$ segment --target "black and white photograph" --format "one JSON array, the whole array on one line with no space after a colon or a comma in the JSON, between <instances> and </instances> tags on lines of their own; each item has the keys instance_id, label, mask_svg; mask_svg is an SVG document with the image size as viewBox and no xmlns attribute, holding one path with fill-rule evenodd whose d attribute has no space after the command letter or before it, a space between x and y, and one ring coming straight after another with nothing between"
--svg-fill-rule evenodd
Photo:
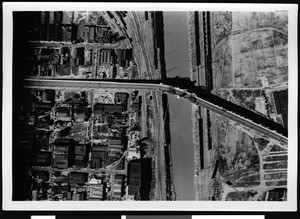
<instances>
[{"instance_id":1,"label":"black and white photograph","mask_svg":"<svg viewBox=\"0 0 300 219\"><path fill-rule=\"evenodd\" d=\"M4 28L3 113L3 164L2 169L4 205L9 208L50 209L136 210L204 210L217 208L223 210L295 210L297 205L297 76L297 6L268 4L264 5L222 4L185 4L75 3L40 3L4 4Z\"/></svg>"}]
</instances>

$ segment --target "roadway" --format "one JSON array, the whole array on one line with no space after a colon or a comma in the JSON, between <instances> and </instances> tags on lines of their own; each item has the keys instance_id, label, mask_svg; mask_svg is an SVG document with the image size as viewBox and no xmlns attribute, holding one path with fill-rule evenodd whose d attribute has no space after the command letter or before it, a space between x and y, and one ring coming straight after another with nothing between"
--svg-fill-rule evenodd
<instances>
[{"instance_id":1,"label":"roadway","mask_svg":"<svg viewBox=\"0 0 300 219\"><path fill-rule=\"evenodd\" d=\"M85 173L94 174L125 174L124 171L125 170L116 170L103 168L99 169L81 168L70 168L62 169L50 167L40 166L33 166L32 169L34 170L47 171L51 172L55 171L60 172L68 172L66 173L75 172Z\"/></svg>"},{"instance_id":2,"label":"roadway","mask_svg":"<svg viewBox=\"0 0 300 219\"><path fill-rule=\"evenodd\" d=\"M54 168L50 166L33 166L32 169L35 170L53 172L66 172L68 173L73 172L77 172L93 174L102 174L111 175L111 174L115 175L119 174L123 175L122 174L128 175L127 174L126 168L122 170L116 170L117 165L121 162L121 161L125 156L125 160L126 160L127 150L123 152L123 154L118 160L113 163L109 165L104 168L94 169L88 168L90 167L83 168L75 167L71 167L63 169L59 168Z\"/></svg>"},{"instance_id":3,"label":"roadway","mask_svg":"<svg viewBox=\"0 0 300 219\"><path fill-rule=\"evenodd\" d=\"M57 79L59 80L53 79L36 79L26 78L28 79L24 79L25 84L23 85L27 88L36 88L55 89L59 89L63 88L66 90L74 90L74 88L79 89L77 88L90 89L117 89L138 90L157 91L163 87L162 85L149 83L123 82L94 80L71 80Z\"/></svg>"},{"instance_id":4,"label":"roadway","mask_svg":"<svg viewBox=\"0 0 300 219\"><path fill-rule=\"evenodd\" d=\"M46 47L56 47L54 48L66 47L79 48L81 47L99 49L112 49L125 48L124 43L122 40L114 44L112 43L85 43L87 42L79 43L74 43L62 41L29 41L30 43L41 47L45 46Z\"/></svg>"},{"instance_id":5,"label":"roadway","mask_svg":"<svg viewBox=\"0 0 300 219\"><path fill-rule=\"evenodd\" d=\"M266 127L262 124L255 123L250 119L243 116L239 115L239 112L232 112L225 109L219 106L219 103L213 103L203 99L199 97L194 94L182 89L167 85L162 84L148 83L144 80L137 80L134 82L123 82L112 81L90 80L66 80L44 79L24 79L24 86L28 88L61 89L61 88L68 89L72 90L80 88L89 89L119 89L138 90L142 90L161 91L170 93L176 95L181 96L188 99L194 103L225 117L250 128L273 139L278 141L287 146L288 141L287 137L272 130Z\"/></svg>"},{"instance_id":6,"label":"roadway","mask_svg":"<svg viewBox=\"0 0 300 219\"><path fill-rule=\"evenodd\" d=\"M245 126L259 133L267 136L287 146L288 143L288 139L284 135L280 134L273 130L267 128L262 125L264 124L259 124L252 121L251 119L243 117L244 116L239 115L239 112L235 112L229 111L219 106L218 104L207 101L201 98L196 96L195 94L184 91L175 88L176 92L178 92L178 94L182 95L182 93L185 94L184 98L190 99L188 98L194 99L193 103L200 106L212 111L213 112Z\"/></svg>"}]
</instances>

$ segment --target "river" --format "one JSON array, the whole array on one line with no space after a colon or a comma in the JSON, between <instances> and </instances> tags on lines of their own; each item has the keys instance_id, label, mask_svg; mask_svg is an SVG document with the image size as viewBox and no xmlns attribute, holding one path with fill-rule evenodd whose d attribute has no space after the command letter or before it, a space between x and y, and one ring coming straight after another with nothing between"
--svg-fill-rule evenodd
<instances>
[{"instance_id":1,"label":"river","mask_svg":"<svg viewBox=\"0 0 300 219\"><path fill-rule=\"evenodd\" d=\"M176 200L195 200L194 187L194 154L192 136L191 107L191 103L184 99L179 99L173 95L168 95L170 116L171 142L171 149L172 157L174 182L176 195ZM190 77L189 70L189 52L187 18L187 12L164 12L165 56L166 61L167 77L173 77L177 76L184 77Z\"/></svg>"}]
</instances>

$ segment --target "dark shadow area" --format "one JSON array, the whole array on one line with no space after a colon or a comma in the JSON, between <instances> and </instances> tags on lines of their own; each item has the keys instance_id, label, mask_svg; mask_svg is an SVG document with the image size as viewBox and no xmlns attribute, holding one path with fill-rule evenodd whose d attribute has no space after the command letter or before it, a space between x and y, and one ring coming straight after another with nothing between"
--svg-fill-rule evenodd
<instances>
[{"instance_id":1,"label":"dark shadow area","mask_svg":"<svg viewBox=\"0 0 300 219\"><path fill-rule=\"evenodd\" d=\"M152 167L151 158L143 158L141 159L133 160L128 163L128 173L127 177L128 179L127 186L129 187L129 191L128 194L130 195L134 195L136 200L150 200L150 196L149 196L151 188L152 172Z\"/></svg>"},{"instance_id":2,"label":"dark shadow area","mask_svg":"<svg viewBox=\"0 0 300 219\"><path fill-rule=\"evenodd\" d=\"M136 83L159 84L163 84L182 89L187 91L190 93L194 93L198 97L215 105L221 107L225 110L231 111L238 115L251 120L256 124L260 124L283 135L287 137L288 136L288 132L286 128L280 124L243 107L235 104L222 98L212 94L208 92L205 88L201 87L195 86L195 82L190 80L189 78L183 77L176 77L174 78L165 78L161 80L140 80L110 79L104 80L94 79L90 81L112 81L120 83Z\"/></svg>"},{"instance_id":3,"label":"dark shadow area","mask_svg":"<svg viewBox=\"0 0 300 219\"><path fill-rule=\"evenodd\" d=\"M21 131L25 128L19 125L19 118L20 114L18 109L26 96L24 93L22 80L24 77L26 71L27 61L26 55L29 49L26 42L30 39L34 38L34 30L38 27L38 23L40 14L39 12L14 12L13 16L13 76L12 74L13 83L12 91L13 97L13 132L12 147L13 164L12 168L13 172L13 200L25 200L31 196L30 191L30 178L26 177L26 173L27 167L31 165L31 150L30 146L26 148L21 144L26 144L31 142L33 138L32 134L30 134L30 130L26 130L27 132L25 137L27 141L23 141L24 136L20 136Z\"/></svg>"},{"instance_id":4,"label":"dark shadow area","mask_svg":"<svg viewBox=\"0 0 300 219\"><path fill-rule=\"evenodd\" d=\"M152 23L153 33L153 38L154 58L154 63L155 69L158 69L159 65L158 63L160 63L161 71L161 77L164 78L166 77L166 73L165 54L164 35L164 28L163 13L162 11L158 11L156 12L150 12L151 14L152 19L154 22Z\"/></svg>"},{"instance_id":5,"label":"dark shadow area","mask_svg":"<svg viewBox=\"0 0 300 219\"><path fill-rule=\"evenodd\" d=\"M144 158L140 160L141 164L141 200L150 200L149 195L151 187L152 173L151 158Z\"/></svg>"},{"instance_id":6,"label":"dark shadow area","mask_svg":"<svg viewBox=\"0 0 300 219\"><path fill-rule=\"evenodd\" d=\"M256 124L260 124L283 135L287 137L288 135L288 130L278 123L265 117L258 114L241 106L239 106L231 102L210 93L204 88L195 86L193 81L186 78L182 78L176 77L178 78L167 78L162 80L162 83L182 89L186 90L190 93L194 93L198 97L213 104L222 108L225 110L233 112L238 115L251 120Z\"/></svg>"}]
</instances>

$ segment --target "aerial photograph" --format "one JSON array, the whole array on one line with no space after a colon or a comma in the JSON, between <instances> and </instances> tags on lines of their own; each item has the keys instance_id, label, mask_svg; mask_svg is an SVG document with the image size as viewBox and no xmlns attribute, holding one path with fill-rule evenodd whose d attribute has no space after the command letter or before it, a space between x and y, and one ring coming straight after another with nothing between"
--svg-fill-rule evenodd
<instances>
[{"instance_id":1,"label":"aerial photograph","mask_svg":"<svg viewBox=\"0 0 300 219\"><path fill-rule=\"evenodd\" d=\"M12 72L13 82L12 201L234 201L287 201L288 197L288 38L288 10L264 11L13 11L13 67Z\"/></svg>"}]
</instances>

